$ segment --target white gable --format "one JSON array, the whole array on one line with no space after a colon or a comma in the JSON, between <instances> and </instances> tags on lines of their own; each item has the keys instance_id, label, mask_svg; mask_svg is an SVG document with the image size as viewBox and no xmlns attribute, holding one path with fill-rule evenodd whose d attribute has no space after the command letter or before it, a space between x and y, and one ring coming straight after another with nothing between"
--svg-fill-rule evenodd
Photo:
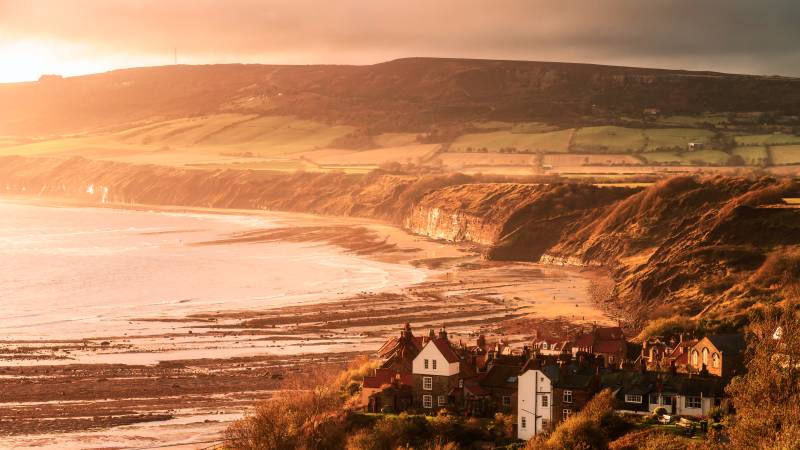
<instances>
[{"instance_id":1,"label":"white gable","mask_svg":"<svg viewBox=\"0 0 800 450\"><path fill-rule=\"evenodd\" d=\"M429 341L423 348L413 361L412 370L414 374L434 375L447 376L458 374L460 368L458 362L448 363L433 341Z\"/></svg>"}]
</instances>

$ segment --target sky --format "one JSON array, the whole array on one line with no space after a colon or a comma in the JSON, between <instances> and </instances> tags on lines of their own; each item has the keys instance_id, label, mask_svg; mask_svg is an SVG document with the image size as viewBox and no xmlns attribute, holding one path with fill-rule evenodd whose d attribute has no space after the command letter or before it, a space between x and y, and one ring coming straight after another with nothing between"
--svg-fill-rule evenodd
<instances>
[{"instance_id":1,"label":"sky","mask_svg":"<svg viewBox=\"0 0 800 450\"><path fill-rule=\"evenodd\" d=\"M129 67L172 64L176 48L180 64L239 63L289 64L370 64L403 57L422 56L557 61L794 76L800 76L800 0L276 0L0 0L0 82L35 80L42 74L76 75Z\"/></svg>"}]
</instances>

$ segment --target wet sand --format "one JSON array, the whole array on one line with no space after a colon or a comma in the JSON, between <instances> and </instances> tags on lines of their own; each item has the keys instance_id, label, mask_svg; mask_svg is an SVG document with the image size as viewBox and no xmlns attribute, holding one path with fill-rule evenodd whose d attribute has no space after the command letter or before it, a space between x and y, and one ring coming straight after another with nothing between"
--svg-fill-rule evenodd
<instances>
[{"instance_id":1,"label":"wet sand","mask_svg":"<svg viewBox=\"0 0 800 450\"><path fill-rule=\"evenodd\" d=\"M529 340L535 327L555 335L571 334L579 323L615 323L596 301L603 300L596 290L608 280L598 273L569 268L481 260L477 248L434 241L407 233L395 227L370 221L268 213L280 223L276 228L254 229L219 239L192 243L198 246L251 246L271 242L298 242L334 248L378 262L411 265L425 271L424 280L406 286L371 292L326 297L282 306L206 311L179 316L139 317L132 321L157 332L134 335L88 335L77 339L21 340L0 342L0 446L68 448L130 448L198 440L198 435L215 439L221 429L250 406L325 364L338 369L358 355L372 353L406 321L419 333L445 325L455 340L472 341L480 334L521 345ZM209 444L194 444L177 448L201 448Z\"/></svg>"}]
</instances>

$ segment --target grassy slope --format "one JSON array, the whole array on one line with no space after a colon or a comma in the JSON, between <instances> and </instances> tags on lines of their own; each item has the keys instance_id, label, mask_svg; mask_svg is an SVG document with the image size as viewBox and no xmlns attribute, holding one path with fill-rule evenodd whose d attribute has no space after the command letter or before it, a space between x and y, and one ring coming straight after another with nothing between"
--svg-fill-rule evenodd
<instances>
[{"instance_id":1,"label":"grassy slope","mask_svg":"<svg viewBox=\"0 0 800 450\"><path fill-rule=\"evenodd\" d=\"M788 145L784 146L773 146L770 148L770 152L773 164L777 165L790 164L796 164L800 163L800 145Z\"/></svg>"}]
</instances>

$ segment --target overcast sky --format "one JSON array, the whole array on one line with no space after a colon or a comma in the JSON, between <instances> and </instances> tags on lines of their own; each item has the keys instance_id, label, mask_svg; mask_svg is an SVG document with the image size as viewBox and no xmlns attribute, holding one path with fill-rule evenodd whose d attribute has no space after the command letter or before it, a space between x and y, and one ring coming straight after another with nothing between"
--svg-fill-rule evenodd
<instances>
[{"instance_id":1,"label":"overcast sky","mask_svg":"<svg viewBox=\"0 0 800 450\"><path fill-rule=\"evenodd\" d=\"M181 64L239 62L311 64L316 63L368 64L402 57L429 56L562 61L800 76L800 0L404 0L0 0L0 82L35 79L44 72L70 75L102 71L123 67L172 64L175 46Z\"/></svg>"}]
</instances>

